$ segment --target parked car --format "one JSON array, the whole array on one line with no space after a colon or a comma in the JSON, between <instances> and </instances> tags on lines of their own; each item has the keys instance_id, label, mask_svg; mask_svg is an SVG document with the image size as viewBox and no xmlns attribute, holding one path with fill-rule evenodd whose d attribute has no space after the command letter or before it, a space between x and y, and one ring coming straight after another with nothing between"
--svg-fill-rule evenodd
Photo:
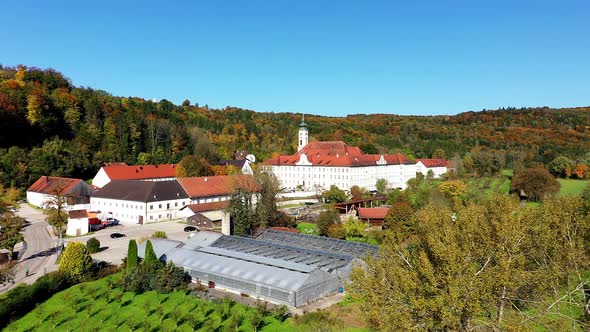
<instances>
[{"instance_id":1,"label":"parked car","mask_svg":"<svg viewBox=\"0 0 590 332\"><path fill-rule=\"evenodd\" d=\"M184 232L192 232L197 230L198 229L194 226L187 226L184 228Z\"/></svg>"},{"instance_id":2,"label":"parked car","mask_svg":"<svg viewBox=\"0 0 590 332\"><path fill-rule=\"evenodd\" d=\"M122 233L112 233L111 235L110 233L110 238L118 238L125 237L126 235Z\"/></svg>"},{"instance_id":3,"label":"parked car","mask_svg":"<svg viewBox=\"0 0 590 332\"><path fill-rule=\"evenodd\" d=\"M118 225L119 224L119 220L114 218L107 218L106 220L106 224L107 226L111 226Z\"/></svg>"},{"instance_id":4,"label":"parked car","mask_svg":"<svg viewBox=\"0 0 590 332\"><path fill-rule=\"evenodd\" d=\"M88 222L90 231L96 231L104 228L105 227L102 223L98 218L89 218Z\"/></svg>"}]
</instances>

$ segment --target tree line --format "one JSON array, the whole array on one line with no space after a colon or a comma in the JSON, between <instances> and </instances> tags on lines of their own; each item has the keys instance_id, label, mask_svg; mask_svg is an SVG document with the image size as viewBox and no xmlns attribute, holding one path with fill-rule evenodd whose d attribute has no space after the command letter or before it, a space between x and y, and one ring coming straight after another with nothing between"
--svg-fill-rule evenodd
<instances>
[{"instance_id":1,"label":"tree line","mask_svg":"<svg viewBox=\"0 0 590 332\"><path fill-rule=\"evenodd\" d=\"M77 87L56 70L22 66L14 67L0 66L0 183L7 187L25 188L42 175L56 175L90 179L104 162L121 161L131 164L176 163L190 154L211 162L232 158L235 151L246 150L255 154L260 162L280 153L290 154L296 151L296 136L300 115L291 113L261 113L230 106L218 110L186 100L179 106L165 99L155 102L135 97L116 97L107 92L86 87ZM401 152L412 158L448 158L467 171L482 174L492 173L503 167L516 169L548 164L561 155L574 161L584 156L590 148L590 107L553 110L548 108L502 109L493 111L467 112L451 116L402 116L390 114L352 115L344 117L306 116L312 140L340 140L363 149L366 153L386 153Z\"/></svg>"}]
</instances>

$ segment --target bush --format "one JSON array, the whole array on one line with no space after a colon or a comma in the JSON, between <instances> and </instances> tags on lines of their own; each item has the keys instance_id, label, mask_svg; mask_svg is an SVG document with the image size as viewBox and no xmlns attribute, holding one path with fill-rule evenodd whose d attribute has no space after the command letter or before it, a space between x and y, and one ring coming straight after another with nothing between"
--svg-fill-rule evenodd
<instances>
[{"instance_id":1,"label":"bush","mask_svg":"<svg viewBox=\"0 0 590 332\"><path fill-rule=\"evenodd\" d=\"M316 221L318 227L319 235L324 236L328 235L328 231L329 227L338 222L340 219L338 211L332 208L330 208L320 213Z\"/></svg>"},{"instance_id":2,"label":"bush","mask_svg":"<svg viewBox=\"0 0 590 332\"><path fill-rule=\"evenodd\" d=\"M70 242L60 257L59 267L59 271L68 275L72 280L81 281L88 277L92 268L92 259L85 245L79 242Z\"/></svg>"},{"instance_id":3,"label":"bush","mask_svg":"<svg viewBox=\"0 0 590 332\"><path fill-rule=\"evenodd\" d=\"M166 232L162 231L156 231L156 232L152 234L152 238L160 238L167 239L167 235Z\"/></svg>"},{"instance_id":4,"label":"bush","mask_svg":"<svg viewBox=\"0 0 590 332\"><path fill-rule=\"evenodd\" d=\"M328 232L328 236L331 238L341 239L345 239L346 237L346 231L343 225L341 224L334 224L329 227Z\"/></svg>"},{"instance_id":5,"label":"bush","mask_svg":"<svg viewBox=\"0 0 590 332\"><path fill-rule=\"evenodd\" d=\"M161 293L168 293L177 290L184 289L189 281L190 283L190 278L187 273L186 274L183 268L177 267L170 261L165 267L158 272L155 281L155 290Z\"/></svg>"},{"instance_id":6,"label":"bush","mask_svg":"<svg viewBox=\"0 0 590 332\"><path fill-rule=\"evenodd\" d=\"M33 285L20 285L6 293L0 300L0 329L4 328L10 322L23 316L36 307L36 305L45 301L55 294L69 287L74 284L70 277L66 274L59 271L55 271L41 277Z\"/></svg>"},{"instance_id":7,"label":"bush","mask_svg":"<svg viewBox=\"0 0 590 332\"><path fill-rule=\"evenodd\" d=\"M87 241L86 246L89 253L95 253L99 251L100 249L100 241L93 237Z\"/></svg>"},{"instance_id":8,"label":"bush","mask_svg":"<svg viewBox=\"0 0 590 332\"><path fill-rule=\"evenodd\" d=\"M276 319L281 322L285 321L286 318L288 318L288 310L287 306L283 305L279 305L281 306L275 306L270 312L271 316L272 316Z\"/></svg>"}]
</instances>

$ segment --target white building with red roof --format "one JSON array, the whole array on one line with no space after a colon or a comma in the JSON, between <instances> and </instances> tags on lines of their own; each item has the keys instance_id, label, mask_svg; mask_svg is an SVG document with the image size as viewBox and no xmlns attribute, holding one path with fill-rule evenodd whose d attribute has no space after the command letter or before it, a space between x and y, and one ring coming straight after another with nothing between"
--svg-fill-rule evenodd
<instances>
[{"instance_id":1,"label":"white building with red roof","mask_svg":"<svg viewBox=\"0 0 590 332\"><path fill-rule=\"evenodd\" d=\"M416 173L421 173L427 177L428 171L432 170L434 178L439 178L443 175L447 173L448 169L448 161L444 159L417 159L416 168Z\"/></svg>"},{"instance_id":2,"label":"white building with red roof","mask_svg":"<svg viewBox=\"0 0 590 332\"><path fill-rule=\"evenodd\" d=\"M139 165L131 166L124 163L109 163L102 166L92 181L92 185L101 188L113 180L138 180L161 181L165 181L174 180L176 177L176 164L143 165Z\"/></svg>"},{"instance_id":3,"label":"white building with red roof","mask_svg":"<svg viewBox=\"0 0 590 332\"><path fill-rule=\"evenodd\" d=\"M57 196L63 197L67 206L72 206L78 204L89 204L89 198L93 193L93 189L81 179L59 177L47 176L41 176L38 180L33 183L26 191L27 202L35 206L43 208L53 204Z\"/></svg>"},{"instance_id":4,"label":"white building with red roof","mask_svg":"<svg viewBox=\"0 0 590 332\"><path fill-rule=\"evenodd\" d=\"M262 164L272 171L284 187L288 189L302 188L309 190L325 190L334 185L342 189L349 189L355 185L375 191L377 180L382 179L386 180L390 188L405 188L408 180L416 176L416 163L410 160L401 154L366 154L357 147L352 147L341 141L314 142L308 143L307 125L302 121L299 131L298 152L293 155L282 155L268 160Z\"/></svg>"}]
</instances>

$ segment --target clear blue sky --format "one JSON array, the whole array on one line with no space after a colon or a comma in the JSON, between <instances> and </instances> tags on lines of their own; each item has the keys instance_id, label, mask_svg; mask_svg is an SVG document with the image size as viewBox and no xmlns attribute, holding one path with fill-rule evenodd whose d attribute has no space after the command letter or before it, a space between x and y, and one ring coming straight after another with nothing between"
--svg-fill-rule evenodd
<instances>
[{"instance_id":1,"label":"clear blue sky","mask_svg":"<svg viewBox=\"0 0 590 332\"><path fill-rule=\"evenodd\" d=\"M446 114L510 106L590 106L590 1L491 0L437 1L254 1L94 1L36 1L20 0L2 2L2 28L0 32L0 64L54 67L70 78L74 84L105 90L115 95L164 99L179 103L185 99L214 107L237 106L258 111L299 112L327 115L342 115L359 113Z\"/></svg>"}]
</instances>

